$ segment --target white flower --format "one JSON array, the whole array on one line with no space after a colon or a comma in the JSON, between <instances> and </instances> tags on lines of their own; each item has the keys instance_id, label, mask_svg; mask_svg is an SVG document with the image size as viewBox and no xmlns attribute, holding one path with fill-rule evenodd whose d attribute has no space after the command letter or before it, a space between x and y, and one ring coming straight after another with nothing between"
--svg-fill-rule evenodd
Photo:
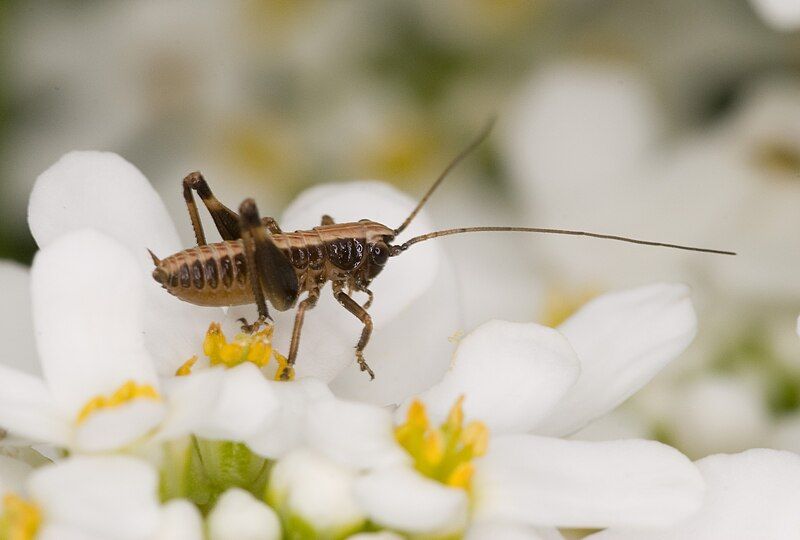
<instances>
[{"instance_id":1,"label":"white flower","mask_svg":"<svg viewBox=\"0 0 800 540\"><path fill-rule=\"evenodd\" d=\"M784 31L794 30L800 26L800 4L793 0L750 0L753 7L764 20L766 22L776 29Z\"/></svg>"},{"instance_id":2,"label":"white flower","mask_svg":"<svg viewBox=\"0 0 800 540\"><path fill-rule=\"evenodd\" d=\"M337 538L360 529L367 519L353 492L355 477L352 470L340 465L320 454L306 449L298 449L278 460L271 473L267 496L267 500L276 508L285 523L293 524L301 530L311 529L318 537Z\"/></svg>"},{"instance_id":3,"label":"white flower","mask_svg":"<svg viewBox=\"0 0 800 540\"><path fill-rule=\"evenodd\" d=\"M355 484L355 496L373 522L411 533L453 533L472 526L490 527L573 527L598 528L627 523L642 527L663 527L687 516L699 506L703 483L691 462L675 450L655 442L636 440L601 442L570 441L538 436L533 433L567 435L617 406L684 349L694 335L696 321L685 286L657 285L604 296L594 301L561 326L563 333L533 324L489 322L461 340L451 367L443 379L408 406L408 418L392 438L385 412L367 405L330 400L313 404L308 421L308 442L313 448L346 467L364 471ZM432 429L425 408L434 422L444 421L441 430ZM399 452L395 437L407 454ZM465 426L462 418L474 420Z\"/></svg>"},{"instance_id":4,"label":"white flower","mask_svg":"<svg viewBox=\"0 0 800 540\"><path fill-rule=\"evenodd\" d=\"M174 499L167 502L162 506L160 522L157 530L153 537L153 540L201 540L204 538L203 531L203 522L198 509L190 502L184 499Z\"/></svg>"},{"instance_id":5,"label":"white flower","mask_svg":"<svg viewBox=\"0 0 800 540\"><path fill-rule=\"evenodd\" d=\"M155 534L160 526L162 515L157 496L157 474L150 466L139 460L118 456L74 457L54 465L45 466L30 473L21 492L11 491L3 484L4 478L0 477L0 489L3 493L2 520L8 538L27 538L26 533L45 539L77 538L98 540L110 538L141 540Z\"/></svg>"},{"instance_id":6,"label":"white flower","mask_svg":"<svg viewBox=\"0 0 800 540\"><path fill-rule=\"evenodd\" d=\"M5 383L0 390L0 424L14 435L79 451L97 451L119 449L150 439L162 439L194 433L213 438L245 439L270 422L278 406L270 385L252 364L244 364L230 370L212 370L165 384L158 380L154 361L145 347L142 325L144 278L136 261L123 246L100 233L85 230L66 234L46 245L36 257L31 273L33 316L42 378L0 365Z\"/></svg>"},{"instance_id":7,"label":"white flower","mask_svg":"<svg viewBox=\"0 0 800 540\"><path fill-rule=\"evenodd\" d=\"M744 540L754 538L788 539L797 537L800 526L800 515L797 511L800 501L800 456L790 452L761 449L754 449L738 454L728 455L722 454L706 457L696 463L706 483L706 492L701 509L694 515L662 531L645 531L623 527L615 528L590 536L592 540L620 540L646 537L655 540L666 540L692 538L708 540Z\"/></svg>"},{"instance_id":8,"label":"white flower","mask_svg":"<svg viewBox=\"0 0 800 540\"><path fill-rule=\"evenodd\" d=\"M220 497L208 517L208 531L210 540L278 540L282 537L280 521L274 511L264 503L255 499L251 494L243 490L234 488L227 491Z\"/></svg>"}]
</instances>

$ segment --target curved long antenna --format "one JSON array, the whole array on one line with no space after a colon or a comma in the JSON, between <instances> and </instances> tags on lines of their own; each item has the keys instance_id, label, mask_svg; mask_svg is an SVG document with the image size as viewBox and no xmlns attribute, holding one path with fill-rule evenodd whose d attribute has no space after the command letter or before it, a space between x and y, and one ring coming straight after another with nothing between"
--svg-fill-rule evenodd
<instances>
[{"instance_id":1,"label":"curved long antenna","mask_svg":"<svg viewBox=\"0 0 800 540\"><path fill-rule=\"evenodd\" d=\"M523 227L482 226L450 229L433 232L415 237L400 245L393 251L392 255L398 255L414 244L439 237L465 233L482 232L519 232L553 234L589 237L645 245L724 255L736 255L736 252L715 249L695 247L675 244L643 240L620 236L590 232L560 229Z\"/></svg>"},{"instance_id":2,"label":"curved long antenna","mask_svg":"<svg viewBox=\"0 0 800 540\"><path fill-rule=\"evenodd\" d=\"M416 216L433 193L452 170L479 145L485 140L490 133L496 121L496 116L493 115L475 139L465 148L451 161L422 198L414 209L401 225L394 230L395 236L399 235L410 223Z\"/></svg>"}]
</instances>

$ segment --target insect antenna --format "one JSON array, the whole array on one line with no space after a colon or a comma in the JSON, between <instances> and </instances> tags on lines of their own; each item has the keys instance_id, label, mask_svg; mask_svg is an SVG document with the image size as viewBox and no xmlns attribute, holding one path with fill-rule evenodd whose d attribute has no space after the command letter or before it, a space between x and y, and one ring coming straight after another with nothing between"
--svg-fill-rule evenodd
<instances>
[{"instance_id":1,"label":"insect antenna","mask_svg":"<svg viewBox=\"0 0 800 540\"><path fill-rule=\"evenodd\" d=\"M496 116L492 116L475 139L452 160L443 171L422 198L414 209L401 225L395 229L395 236L400 234L410 223L416 216L430 197L452 170L479 145L486 139L492 130L496 120Z\"/></svg>"},{"instance_id":2,"label":"insect antenna","mask_svg":"<svg viewBox=\"0 0 800 540\"><path fill-rule=\"evenodd\" d=\"M465 233L484 232L518 232L552 234L590 237L637 244L708 253L724 255L736 255L736 252L714 249L688 246L669 243L650 241L620 236L590 232L560 229L523 227L480 226L482 227L473 227L457 228L438 231L422 235L412 238L401 245L395 247L391 255L398 255L414 244L439 237Z\"/></svg>"}]
</instances>

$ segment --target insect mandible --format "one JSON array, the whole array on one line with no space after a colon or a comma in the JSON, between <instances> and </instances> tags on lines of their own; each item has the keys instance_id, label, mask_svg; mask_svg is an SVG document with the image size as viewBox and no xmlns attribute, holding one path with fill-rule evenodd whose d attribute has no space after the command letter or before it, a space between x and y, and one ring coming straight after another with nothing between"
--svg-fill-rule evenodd
<instances>
[{"instance_id":1,"label":"insect mandible","mask_svg":"<svg viewBox=\"0 0 800 540\"><path fill-rule=\"evenodd\" d=\"M487 137L493 125L491 120L477 137L449 163L402 224L394 228L366 219L355 222L337 223L328 215L322 216L320 227L284 233L273 218L260 216L254 200L249 198L241 203L238 214L227 207L216 198L200 172L193 172L183 179L183 193L198 245L162 259L151 253L155 267L153 278L171 294L184 301L203 306L230 306L256 303L259 317L252 325L241 319L243 332L254 332L269 319L268 303L281 312L297 307L286 367L277 375L284 380L292 377L305 313L316 305L324 284L331 282L334 297L344 308L361 321L363 329L355 349L355 359L372 380L374 375L364 358L364 350L370 338L373 325L368 311L373 299L369 286L391 258L398 256L417 243L448 235L478 232L524 232L584 236L639 244L726 255L736 255L729 251L686 246L583 231L526 227L469 227L441 230L412 238L399 245L392 244L419 212L450 171ZM197 193L210 214L223 241L207 244L193 193ZM365 293L369 298L362 306L351 297L353 291ZM297 302L304 292L305 298Z\"/></svg>"}]
</instances>

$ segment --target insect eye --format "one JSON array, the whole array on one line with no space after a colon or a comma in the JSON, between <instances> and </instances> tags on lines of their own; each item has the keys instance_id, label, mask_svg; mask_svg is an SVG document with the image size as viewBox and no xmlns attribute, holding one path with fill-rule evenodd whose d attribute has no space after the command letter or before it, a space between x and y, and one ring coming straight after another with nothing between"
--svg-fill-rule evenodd
<instances>
[{"instance_id":1,"label":"insect eye","mask_svg":"<svg viewBox=\"0 0 800 540\"><path fill-rule=\"evenodd\" d=\"M385 244L381 243L375 243L370 245L370 255L373 262L380 266L384 266L389 256L389 249Z\"/></svg>"}]
</instances>

